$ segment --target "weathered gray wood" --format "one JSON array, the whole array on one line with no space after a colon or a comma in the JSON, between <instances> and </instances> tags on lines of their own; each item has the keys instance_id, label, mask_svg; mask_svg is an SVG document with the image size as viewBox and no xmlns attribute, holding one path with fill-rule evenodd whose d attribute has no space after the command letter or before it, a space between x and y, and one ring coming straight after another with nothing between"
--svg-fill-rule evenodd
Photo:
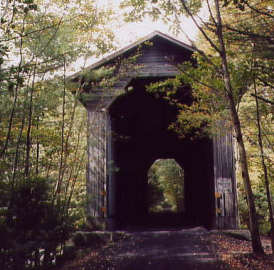
<instances>
[{"instance_id":1,"label":"weathered gray wood","mask_svg":"<svg viewBox=\"0 0 274 270\"><path fill-rule=\"evenodd\" d=\"M163 40L168 44L172 44L172 46L181 50L185 50L186 52L190 52L190 54L196 50L192 47L184 43L165 34L158 31L155 31L127 46L118 51L113 53L97 62L93 64L86 68L86 70L92 70L108 64L113 62L118 58L121 56L127 56L137 49L143 46L144 43L149 42L156 38ZM74 74L69 78L72 81L77 81L80 76L81 78L82 71ZM178 59L178 54L177 56L177 61ZM178 62L181 62L181 58L180 61Z\"/></svg>"},{"instance_id":2,"label":"weathered gray wood","mask_svg":"<svg viewBox=\"0 0 274 270\"><path fill-rule=\"evenodd\" d=\"M107 116L106 122L107 132L106 136L107 150L106 164L107 168L107 225L108 229L114 229L115 227L116 202L116 196L115 173L114 173L116 168L115 167L113 156L113 150L112 131L110 115L108 113Z\"/></svg>"},{"instance_id":3,"label":"weathered gray wood","mask_svg":"<svg viewBox=\"0 0 274 270\"><path fill-rule=\"evenodd\" d=\"M107 181L106 183L107 175L106 161L107 149L107 116L106 112L102 111L88 111L88 124L89 128L88 141L88 155L87 178L87 191L89 196L88 201L88 208L87 210L89 215L98 218L105 218L107 213Z\"/></svg>"},{"instance_id":4,"label":"weathered gray wood","mask_svg":"<svg viewBox=\"0 0 274 270\"><path fill-rule=\"evenodd\" d=\"M147 47L143 48L141 54L137 60L137 64L141 66L136 72L136 77L166 77L170 76L170 77L178 75L179 71L176 65L175 56L176 58L176 50L169 51L165 48L161 46L153 46L151 47Z\"/></svg>"},{"instance_id":5,"label":"weathered gray wood","mask_svg":"<svg viewBox=\"0 0 274 270\"><path fill-rule=\"evenodd\" d=\"M102 63L93 65L86 69L100 68L104 63L108 66L115 66L119 74L115 74L115 82L111 87L104 89L92 88L91 84L85 86L84 98L82 101L86 107L90 107L89 104L93 104L93 106L99 105L103 108L107 108L121 93L126 91L127 86L133 78L145 78L149 77L166 78L174 77L179 74L179 70L176 66L189 58L193 51L189 46L175 40L171 43L169 39L164 39L161 34L157 34L153 35L149 35L146 40L152 43L149 45L142 44L138 42L138 46L132 46L129 51L123 50L124 54L122 58L120 53L116 54L108 60L102 62ZM76 73L73 77L73 81L81 80L81 75ZM138 55L135 62L127 60L134 55Z\"/></svg>"},{"instance_id":6,"label":"weathered gray wood","mask_svg":"<svg viewBox=\"0 0 274 270\"><path fill-rule=\"evenodd\" d=\"M93 110L88 110L88 117L89 130L88 139L88 151L87 186L87 193L89 194L87 212L89 216L93 217L94 223L98 225L102 228L108 227L110 229L114 227L115 205L115 181L113 172L115 168L112 161L113 160L111 124L110 116L106 110L101 110L99 106L95 109L93 106Z\"/></svg>"},{"instance_id":7,"label":"weathered gray wood","mask_svg":"<svg viewBox=\"0 0 274 270\"><path fill-rule=\"evenodd\" d=\"M216 213L216 227L220 229L233 228L238 228L237 219L237 214L236 191L236 182L234 168L233 138L231 130L225 128L224 123L219 123L219 132L214 137L213 141L214 163L214 171L215 191Z\"/></svg>"},{"instance_id":8,"label":"weathered gray wood","mask_svg":"<svg viewBox=\"0 0 274 270\"><path fill-rule=\"evenodd\" d=\"M89 197L87 211L89 215L93 217L101 224L107 225L109 229L114 228L116 215L119 212L118 195L125 196L125 194L119 194L117 189L122 187L117 184L121 178L117 177L117 183L115 177L113 160L119 155L119 149L113 149L112 129L110 116L108 111L118 96L128 91L128 86L132 86L134 80L143 81L148 77L153 80L173 77L179 73L176 64L190 59L193 49L164 35L156 33L143 40L132 45L105 60L93 65L90 69L98 68L104 65L115 65L119 62L117 80L110 88L106 89L91 88L91 85L86 84L85 89L86 99L82 101L88 111L88 121L89 127L88 138L87 190ZM237 204L236 181L234 173L233 139L231 130L224 131L224 125L219 123L219 131L213 139L214 180L216 217L214 222L216 227L220 229L230 229L237 228ZM141 53L132 69L132 64L127 68L121 64L121 60L140 52L141 48ZM210 193L208 200L213 197L213 180L212 163L210 163L210 188L206 191ZM195 174L196 167L189 175L199 178L201 174ZM214 214L214 201L212 199L210 217ZM147 122L150 126L157 123L158 114L153 121ZM129 179L137 179L137 173L131 176L128 172ZM147 46L141 42L152 41L153 44ZM132 189L136 183L131 185L127 183L128 189ZM145 120L140 129L146 130ZM210 147L208 159L212 158L211 149ZM72 80L82 80L76 75ZM190 200L191 203L190 207L197 203ZM122 165L128 167L127 160ZM192 170L192 164L189 164L189 170ZM125 202L130 204L130 198ZM136 205L133 205L132 210L133 212ZM131 107L126 111L130 113ZM121 172L120 177L124 177ZM198 210L198 214L203 215ZM125 151L131 151L126 148ZM130 165L130 158L128 161Z\"/></svg>"}]
</instances>

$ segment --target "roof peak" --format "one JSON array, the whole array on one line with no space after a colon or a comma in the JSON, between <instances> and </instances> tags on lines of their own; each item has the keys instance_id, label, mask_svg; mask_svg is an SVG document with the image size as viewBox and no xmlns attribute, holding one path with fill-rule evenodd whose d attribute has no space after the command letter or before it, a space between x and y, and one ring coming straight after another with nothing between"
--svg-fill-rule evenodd
<instances>
[{"instance_id":1,"label":"roof peak","mask_svg":"<svg viewBox=\"0 0 274 270\"><path fill-rule=\"evenodd\" d=\"M179 40L174 38L169 35L162 32L158 30L154 30L154 31L145 36L140 38L134 42L128 45L123 48L116 51L96 62L84 69L86 70L90 70L101 67L103 65L125 53L132 49L136 48L137 47L143 43L152 39L157 36L170 42L174 44L190 51L195 51L195 49L191 46ZM80 73L82 73L82 71L80 71L71 76L73 78L77 78Z\"/></svg>"}]
</instances>

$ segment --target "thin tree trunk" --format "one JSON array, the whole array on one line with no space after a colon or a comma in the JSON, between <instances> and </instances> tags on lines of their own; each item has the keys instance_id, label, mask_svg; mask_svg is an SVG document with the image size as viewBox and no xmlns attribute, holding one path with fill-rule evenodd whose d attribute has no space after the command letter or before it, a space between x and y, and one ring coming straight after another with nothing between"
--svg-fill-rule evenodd
<instances>
[{"instance_id":1,"label":"thin tree trunk","mask_svg":"<svg viewBox=\"0 0 274 270\"><path fill-rule=\"evenodd\" d=\"M64 157L64 149L65 139L64 135L65 125L65 116L66 110L65 112L66 98L66 87L65 83L66 75L66 62L64 58L63 69L63 84L64 82L63 88L62 107L62 117L61 136L61 148L60 161L59 168L58 179L54 193L53 198L53 203L56 198L58 195L58 202L60 198L60 196L63 177L62 176Z\"/></svg>"},{"instance_id":2,"label":"thin tree trunk","mask_svg":"<svg viewBox=\"0 0 274 270\"><path fill-rule=\"evenodd\" d=\"M36 172L36 176L40 175L39 174L39 161L40 145L38 133L39 129L39 116L37 116L36 122L37 120L36 127L37 132L36 141L36 170L35 168Z\"/></svg>"},{"instance_id":3,"label":"thin tree trunk","mask_svg":"<svg viewBox=\"0 0 274 270\"><path fill-rule=\"evenodd\" d=\"M241 126L235 104L233 94L233 90L231 84L230 75L228 67L227 60L226 51L223 39L222 21L221 16L219 4L219 0L214 0L215 4L217 19L217 29L216 33L219 41L220 47L220 54L222 62L222 68L225 86L227 96L229 101L231 114L234 128L239 149L239 155L240 163L244 185L248 203L249 211L249 217L250 229L252 241L253 252L257 254L264 254L260 238L257 219L253 193L252 191L247 162L246 152L244 144L242 135Z\"/></svg>"},{"instance_id":4,"label":"thin tree trunk","mask_svg":"<svg viewBox=\"0 0 274 270\"><path fill-rule=\"evenodd\" d=\"M70 173L66 184L65 191L65 195L64 193L65 199L66 202L67 200L67 196L70 184L70 182L72 178L73 172L75 171L75 167L79 167L78 166L77 160L79 147L81 135L82 133L82 123L78 131L77 141L76 145L74 149L74 154L73 165L75 165L76 166L71 166L71 168Z\"/></svg>"},{"instance_id":5,"label":"thin tree trunk","mask_svg":"<svg viewBox=\"0 0 274 270\"><path fill-rule=\"evenodd\" d=\"M21 142L23 130L25 125L25 117L24 115L21 124L20 132L18 136L16 147L15 156L13 165L12 174L12 181L11 183L12 189L14 188L16 175L18 165L19 157L19 150Z\"/></svg>"},{"instance_id":6,"label":"thin tree trunk","mask_svg":"<svg viewBox=\"0 0 274 270\"><path fill-rule=\"evenodd\" d=\"M39 112L37 112L38 116L37 114L36 123L36 130L37 134L36 139L36 167L35 169L36 173L37 178L39 174L39 163L40 153L40 149L39 132L39 125L40 121ZM41 78L41 81L45 80L44 79L45 73L44 73ZM36 97L39 98L39 95Z\"/></svg>"},{"instance_id":7,"label":"thin tree trunk","mask_svg":"<svg viewBox=\"0 0 274 270\"><path fill-rule=\"evenodd\" d=\"M68 145L70 137L71 137L73 125L74 123L75 115L77 104L77 99L75 98L72 111L71 114L70 121L66 138L63 140L65 140L64 145L64 151L63 164L62 168L60 172L60 177L61 181L63 181L66 169L67 169L67 165L68 151ZM69 179L68 180L69 182ZM66 194L66 191L65 192Z\"/></svg>"},{"instance_id":8,"label":"thin tree trunk","mask_svg":"<svg viewBox=\"0 0 274 270\"><path fill-rule=\"evenodd\" d=\"M21 36L20 45L20 62L19 62L17 74L16 79L16 84L14 96L13 103L9 119L8 129L4 145L2 150L1 151L0 156L3 160L5 158L5 154L8 147L9 142L11 135L11 133L13 122L14 117L17 104L18 95L20 76L21 72L21 68L23 61L23 54L22 52L23 40Z\"/></svg>"},{"instance_id":9,"label":"thin tree trunk","mask_svg":"<svg viewBox=\"0 0 274 270\"><path fill-rule=\"evenodd\" d=\"M29 107L28 120L27 136L26 141L26 151L25 170L25 176L28 177L30 173L30 159L31 143L32 145L31 138L32 121L33 111L33 98L34 86L36 74L36 66L35 64L33 72L33 76L32 83L30 91ZM36 63L37 65L37 60Z\"/></svg>"},{"instance_id":10,"label":"thin tree trunk","mask_svg":"<svg viewBox=\"0 0 274 270\"><path fill-rule=\"evenodd\" d=\"M272 254L274 254L274 223L273 212L272 197L271 195L269 182L267 168L265 163L263 142L262 139L261 125L260 118L259 106L258 99L256 83L255 79L253 76L254 90L254 95L256 103L256 116L258 132L258 139L260 151L260 154L262 166L264 173L265 186L266 190L268 204L269 214L269 218L271 226L271 240L272 250Z\"/></svg>"},{"instance_id":11,"label":"thin tree trunk","mask_svg":"<svg viewBox=\"0 0 274 270\"><path fill-rule=\"evenodd\" d=\"M52 166L52 159L51 157L50 162L48 159L48 164L46 169L45 172L45 177L48 178L49 178L51 166Z\"/></svg>"},{"instance_id":12,"label":"thin tree trunk","mask_svg":"<svg viewBox=\"0 0 274 270\"><path fill-rule=\"evenodd\" d=\"M21 125L19 134L17 138L15 155L12 172L12 187L14 186L17 170L19 160L20 152L20 147L22 143L22 139L23 131L25 126L26 118L25 110L27 101L27 93L25 96L23 105L22 110L23 110L21 114L22 116ZM31 74L29 74L27 85L28 85L31 77Z\"/></svg>"},{"instance_id":13,"label":"thin tree trunk","mask_svg":"<svg viewBox=\"0 0 274 270\"><path fill-rule=\"evenodd\" d=\"M81 165L83 162L83 161L85 154L83 153L79 163L78 162L78 167L76 168L76 172L74 176L72 185L70 190L69 199L68 198L66 206L67 208L67 213L70 205L71 200L74 190L74 189L76 182L80 169Z\"/></svg>"}]
</instances>

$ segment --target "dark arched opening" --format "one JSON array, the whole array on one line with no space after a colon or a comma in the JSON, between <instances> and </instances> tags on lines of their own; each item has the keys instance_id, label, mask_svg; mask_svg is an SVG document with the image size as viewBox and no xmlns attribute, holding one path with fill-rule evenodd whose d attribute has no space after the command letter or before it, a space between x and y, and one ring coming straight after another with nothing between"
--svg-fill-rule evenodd
<instances>
[{"instance_id":1,"label":"dark arched opening","mask_svg":"<svg viewBox=\"0 0 274 270\"><path fill-rule=\"evenodd\" d=\"M109 109L111 120L112 136L113 162L116 168L113 177L115 181L115 218L118 228L124 228L130 226L156 226L201 225L210 227L214 218L214 186L212 140L208 138L198 139L181 139L173 132L168 129L169 125L176 120L177 108L171 105L165 100L156 98L146 92L145 86L154 79L146 79L144 80L134 80L131 84L133 90L115 100ZM148 171L156 159L174 159L184 170L184 211L175 214L173 219L162 218L149 212L148 187ZM190 103L191 96L186 88L182 94L181 103ZM169 225L162 221L169 220Z\"/></svg>"}]
</instances>

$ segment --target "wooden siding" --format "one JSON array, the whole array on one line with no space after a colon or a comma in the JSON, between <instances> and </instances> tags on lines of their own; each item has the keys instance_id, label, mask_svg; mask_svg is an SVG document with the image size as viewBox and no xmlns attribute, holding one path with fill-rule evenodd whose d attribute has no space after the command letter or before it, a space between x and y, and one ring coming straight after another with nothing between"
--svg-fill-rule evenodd
<instances>
[{"instance_id":1,"label":"wooden siding","mask_svg":"<svg viewBox=\"0 0 274 270\"><path fill-rule=\"evenodd\" d=\"M89 111L88 114L89 134L88 135L88 153L87 184L88 202L88 212L90 216L103 218L106 217L107 209L107 185L106 180L107 170L106 166L107 146L107 113L99 111Z\"/></svg>"},{"instance_id":2,"label":"wooden siding","mask_svg":"<svg viewBox=\"0 0 274 270\"><path fill-rule=\"evenodd\" d=\"M186 49L173 44L170 44L166 41L155 38L151 40L153 45L144 45L139 52L136 51L124 56L125 59L137 53L140 54L135 63L129 63L127 68L127 61L120 63L120 69L123 70L119 75L117 80L111 88L105 89L92 89L90 85L86 89L87 94L85 104L87 107L92 105L94 108L98 105L104 108L109 107L115 99L118 96L125 92L126 88L130 83L132 79L139 78L155 77L162 78L167 78L174 77L179 74L178 64L190 59L192 52ZM119 61L115 62L114 60L107 65L118 64Z\"/></svg>"},{"instance_id":3,"label":"wooden siding","mask_svg":"<svg viewBox=\"0 0 274 270\"><path fill-rule=\"evenodd\" d=\"M136 71L137 75L136 77L162 77L175 76L180 73L177 67L175 60L183 54L173 50L167 46L157 44L150 47L145 47L143 50L141 56L137 60L136 64L142 67Z\"/></svg>"},{"instance_id":4,"label":"wooden siding","mask_svg":"<svg viewBox=\"0 0 274 270\"><path fill-rule=\"evenodd\" d=\"M106 137L107 156L106 159L107 172L106 176L107 198L107 225L108 229L114 229L115 227L116 202L116 193L115 172L116 168L115 167L113 155L114 155L113 149L112 130L111 123L111 119L109 114L107 114L106 121L107 132Z\"/></svg>"},{"instance_id":5,"label":"wooden siding","mask_svg":"<svg viewBox=\"0 0 274 270\"><path fill-rule=\"evenodd\" d=\"M128 56L146 43L147 42L153 42L153 41L157 44L165 43L167 46L171 46L174 48L169 50L170 51L176 50L181 51L179 50L184 51L189 53L191 54L196 50L193 47L188 45L183 42L176 39L170 36L165 34L158 31L154 31L148 35L125 47L111 54L97 62L91 65L85 69L86 71L95 69L113 63L118 59L122 57L124 58ZM72 75L69 79L73 81L76 81L81 77L82 71L76 73Z\"/></svg>"},{"instance_id":6,"label":"wooden siding","mask_svg":"<svg viewBox=\"0 0 274 270\"><path fill-rule=\"evenodd\" d=\"M216 227L220 229L224 229L228 228L230 229L238 227L237 222L237 216L236 193L236 182L234 170L233 138L231 130L227 130L224 134L224 125L219 125L220 130L219 133L214 137L213 141L214 163L215 196L216 212Z\"/></svg>"},{"instance_id":7,"label":"wooden siding","mask_svg":"<svg viewBox=\"0 0 274 270\"><path fill-rule=\"evenodd\" d=\"M119 78L112 88L106 90L86 88L86 93L90 95L90 100L83 101L88 111L88 123L89 127L88 142L87 188L89 202L87 211L89 215L99 219L110 228L114 227L115 216L119 209L116 202L118 197L117 188L114 177L113 169L113 156L115 151L119 152L119 149L113 149L113 143L111 135L112 128L108 110L116 98L126 91L133 79L140 80L140 78L160 79L172 77L178 74L177 64L190 59L192 51L157 36L151 39L154 45L150 46L146 45L142 46L142 53L137 59L136 65L131 68L127 68L119 74ZM236 181L234 173L233 140L231 131L221 132L224 125L220 125L220 131L213 139L214 178L216 218L214 222L216 227L220 229L230 229L237 228L237 214ZM121 56L125 58L132 55L133 51L128 51ZM117 59L113 59L105 63L106 65L115 64ZM208 195L213 201L213 194ZM100 63L96 68L103 66ZM212 200L212 209L214 204Z\"/></svg>"}]
</instances>

